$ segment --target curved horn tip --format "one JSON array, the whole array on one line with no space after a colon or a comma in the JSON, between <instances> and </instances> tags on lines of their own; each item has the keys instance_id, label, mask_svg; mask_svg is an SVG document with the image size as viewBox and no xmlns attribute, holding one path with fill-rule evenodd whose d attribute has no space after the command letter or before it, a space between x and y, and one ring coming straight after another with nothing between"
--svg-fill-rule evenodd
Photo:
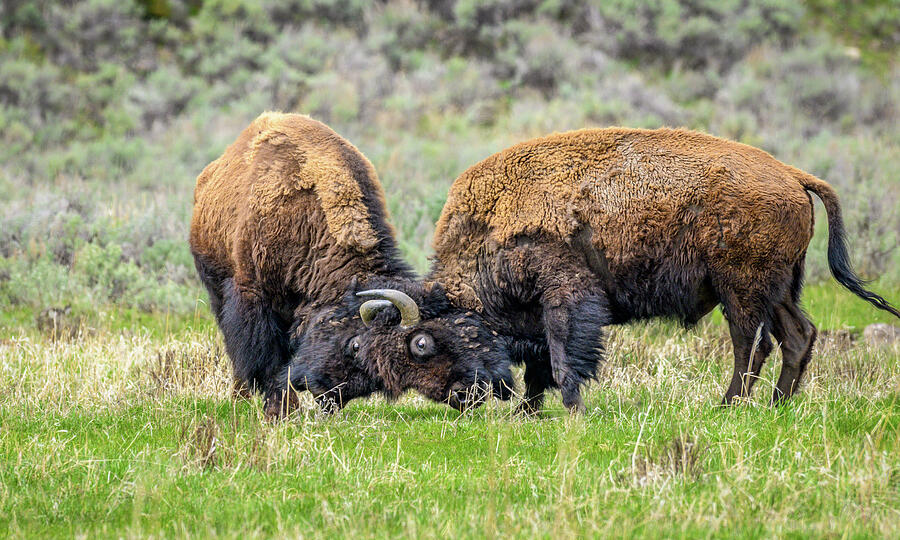
<instances>
[{"instance_id":1,"label":"curved horn tip","mask_svg":"<svg viewBox=\"0 0 900 540\"><path fill-rule=\"evenodd\" d=\"M364 302L359 309L360 316L365 325L368 327L380 311L393 305L389 300L383 299L375 299Z\"/></svg>"},{"instance_id":2,"label":"curved horn tip","mask_svg":"<svg viewBox=\"0 0 900 540\"><path fill-rule=\"evenodd\" d=\"M385 295L397 290L393 289L369 289L361 291L354 293L359 297L381 298L385 298Z\"/></svg>"},{"instance_id":3,"label":"curved horn tip","mask_svg":"<svg viewBox=\"0 0 900 540\"><path fill-rule=\"evenodd\" d=\"M373 289L356 293L357 296L390 301L401 312L401 326L407 328L414 326L419 323L420 319L419 309L416 303L410 296L403 292L395 289Z\"/></svg>"}]
</instances>

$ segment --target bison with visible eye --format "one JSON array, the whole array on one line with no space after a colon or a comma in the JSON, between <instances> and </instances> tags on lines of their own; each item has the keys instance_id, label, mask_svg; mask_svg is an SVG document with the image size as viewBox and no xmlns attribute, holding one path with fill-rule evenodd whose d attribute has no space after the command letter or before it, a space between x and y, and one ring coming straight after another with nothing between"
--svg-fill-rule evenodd
<instances>
[{"instance_id":1,"label":"bison with visible eye","mask_svg":"<svg viewBox=\"0 0 900 540\"><path fill-rule=\"evenodd\" d=\"M419 284L406 289L419 300L403 299L396 291L376 290L359 293L358 297L371 298L361 305L362 319L371 327L360 339L364 358L377 358L375 365L380 366L383 359L390 361L390 369L382 369L380 380L385 381L385 392L388 397L396 397L405 388L413 386L426 397L447 402L456 409L462 410L477 406L487 397L492 395L500 399L509 399L513 386L506 340L489 330L482 317L476 313L453 306L441 286L434 284ZM399 310L382 310L388 306L386 299L398 306Z\"/></svg>"},{"instance_id":2,"label":"bison with visible eye","mask_svg":"<svg viewBox=\"0 0 900 540\"><path fill-rule=\"evenodd\" d=\"M835 278L848 289L877 307L900 317L899 311L866 288L850 267L840 206L834 190L826 183L755 148L687 130L610 128L574 131L526 141L491 156L465 171L453 184L434 234L435 262L428 279L443 284L453 305L482 314L494 331L507 338L514 362L525 363L525 411L538 410L547 387L560 387L564 405L575 411L583 408L580 390L584 380L594 376L601 356L601 330L603 326L654 317L671 317L692 325L719 304L727 318L734 349L734 372L723 402L748 395L771 349L770 335L780 344L784 363L772 398L775 404L792 396L810 359L817 331L799 307L805 254L813 232L813 205L809 192L815 193L825 205L829 226L828 262Z\"/></svg>"},{"instance_id":3,"label":"bison with visible eye","mask_svg":"<svg viewBox=\"0 0 900 540\"><path fill-rule=\"evenodd\" d=\"M398 252L380 184L371 163L352 145L322 123L298 114L265 113L249 125L221 157L209 164L197 178L190 236L191 249L199 275L209 292L210 307L223 334L238 389L263 392L270 412L277 413L289 405L282 400L290 382L294 390L310 390L325 407L341 406L349 399L381 391L393 397L406 389L419 389L431 398L458 405L457 388L478 389L477 377L490 373L496 383L509 384L511 376L503 342L490 341L494 349L467 350L463 362L456 362L459 351L442 333L433 334L425 327L415 329L435 344L410 375L405 356L363 345L366 328L359 311L366 299L356 295L375 288L382 303L367 308L364 313L384 312L385 325L393 314L392 301L403 306L416 305L410 294L422 298L422 286ZM484 324L479 316L472 316L469 323L476 328Z\"/></svg>"},{"instance_id":4,"label":"bison with visible eye","mask_svg":"<svg viewBox=\"0 0 900 540\"><path fill-rule=\"evenodd\" d=\"M360 291L339 306L322 314L330 324L312 324L303 332L297 334L292 344L293 357L278 377L280 388L309 389L327 409L340 408L351 398L378 392L393 400L407 389L414 389L430 399L446 403L459 410L477 407L489 396L509 400L513 384L506 342L490 332L481 316L452 306L440 286L427 288L417 281L410 281L392 284L395 288ZM343 356L327 353L343 344ZM450 325L442 321L456 321Z\"/></svg>"}]
</instances>

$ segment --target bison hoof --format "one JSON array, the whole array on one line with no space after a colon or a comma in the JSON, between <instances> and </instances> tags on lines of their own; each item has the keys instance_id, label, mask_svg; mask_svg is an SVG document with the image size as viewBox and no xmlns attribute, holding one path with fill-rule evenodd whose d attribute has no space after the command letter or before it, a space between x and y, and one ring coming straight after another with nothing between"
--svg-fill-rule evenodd
<instances>
[{"instance_id":1,"label":"bison hoof","mask_svg":"<svg viewBox=\"0 0 900 540\"><path fill-rule=\"evenodd\" d=\"M319 406L321 414L325 416L332 416L341 409L341 406L335 398L331 396L322 395L315 398L317 403Z\"/></svg>"},{"instance_id":2,"label":"bison hoof","mask_svg":"<svg viewBox=\"0 0 900 540\"><path fill-rule=\"evenodd\" d=\"M523 401L516 407L515 412L516 415L528 417L537 417L541 416L541 410L540 406L536 406L526 401Z\"/></svg>"},{"instance_id":3,"label":"bison hoof","mask_svg":"<svg viewBox=\"0 0 900 540\"><path fill-rule=\"evenodd\" d=\"M265 417L270 420L279 420L287 417L300 406L299 395L296 391L282 391L280 392L273 392L266 395L264 403Z\"/></svg>"},{"instance_id":4,"label":"bison hoof","mask_svg":"<svg viewBox=\"0 0 900 540\"><path fill-rule=\"evenodd\" d=\"M577 402L566 405L566 407L571 415L578 415L580 416L586 414L586 408L583 402L579 399Z\"/></svg>"}]
</instances>

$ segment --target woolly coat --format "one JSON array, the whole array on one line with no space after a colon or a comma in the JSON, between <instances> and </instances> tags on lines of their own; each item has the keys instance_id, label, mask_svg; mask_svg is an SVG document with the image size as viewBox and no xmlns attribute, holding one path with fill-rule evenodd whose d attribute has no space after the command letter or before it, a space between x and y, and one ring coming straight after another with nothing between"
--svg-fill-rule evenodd
<instances>
[{"instance_id":1,"label":"woolly coat","mask_svg":"<svg viewBox=\"0 0 900 540\"><path fill-rule=\"evenodd\" d=\"M317 396L339 385L346 396L369 394L379 386L366 367L347 361L343 345L363 328L352 296L357 286L377 287L415 278L410 268L399 256L392 229L388 223L384 195L372 164L351 144L323 124L302 115L269 112L255 119L218 159L209 164L197 178L189 244L200 276L209 291L211 309L222 331L239 392L254 388L264 392L270 407L279 411L283 369L296 355L294 372Z\"/></svg>"},{"instance_id":2,"label":"woolly coat","mask_svg":"<svg viewBox=\"0 0 900 540\"><path fill-rule=\"evenodd\" d=\"M453 184L433 236L437 262L430 278L442 282L455 302L479 311L483 306L476 289L479 258L492 250L509 247L522 238L536 238L569 246L586 244L586 268L609 288L630 277L646 281L670 270L715 265L713 271L739 289L759 275L791 268L803 255L812 235L813 219L811 200L804 187L827 184L755 148L686 129L583 129L534 139L508 148L467 169ZM666 304L666 291L645 282L643 294L662 296L642 304ZM618 291L622 302L633 303L637 316L660 315L628 299L629 291Z\"/></svg>"},{"instance_id":3,"label":"woolly coat","mask_svg":"<svg viewBox=\"0 0 900 540\"><path fill-rule=\"evenodd\" d=\"M197 178L190 236L192 252L233 278L236 286L243 294L260 295L275 299L281 309L293 304L320 304L338 301L347 290L354 276L396 273L411 277L409 267L399 259L392 229L388 222L384 194L373 166L354 146L325 125L304 115L266 112L252 122L218 159L209 164Z\"/></svg>"},{"instance_id":4,"label":"woolly coat","mask_svg":"<svg viewBox=\"0 0 900 540\"><path fill-rule=\"evenodd\" d=\"M523 410L539 410L545 388L559 386L566 408L584 410L579 387L595 374L602 347L602 326L662 315L691 325L721 303L734 347L734 372L722 402L748 397L771 347L770 335L782 346L782 368L772 396L775 404L793 395L811 357L817 330L798 306L806 251L813 232L812 191L823 201L829 222L828 264L836 280L872 305L900 317L900 311L868 289L850 265L839 201L830 185L755 148L684 129L651 130L608 128L555 134L515 145L471 167L454 182L433 238L436 255L430 278L442 283L455 304L482 312L492 328L509 339L514 361L525 363Z\"/></svg>"}]
</instances>

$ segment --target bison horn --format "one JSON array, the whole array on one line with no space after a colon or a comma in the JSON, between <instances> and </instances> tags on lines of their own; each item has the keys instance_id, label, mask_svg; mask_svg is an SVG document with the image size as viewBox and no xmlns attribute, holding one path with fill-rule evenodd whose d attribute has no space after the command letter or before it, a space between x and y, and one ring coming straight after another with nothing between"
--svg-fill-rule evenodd
<instances>
[{"instance_id":1,"label":"bison horn","mask_svg":"<svg viewBox=\"0 0 900 540\"><path fill-rule=\"evenodd\" d=\"M368 300L361 305L359 309L360 315L366 326L370 326L372 321L380 311L393 305L390 301L382 299L376 299L372 300Z\"/></svg>"},{"instance_id":2,"label":"bison horn","mask_svg":"<svg viewBox=\"0 0 900 540\"><path fill-rule=\"evenodd\" d=\"M414 300L406 294L398 290L392 289L374 289L365 291L358 292L356 296L381 300L387 300L399 310L401 315L401 326L408 328L416 325L420 320L419 308ZM363 315L361 306L361 317Z\"/></svg>"}]
</instances>

